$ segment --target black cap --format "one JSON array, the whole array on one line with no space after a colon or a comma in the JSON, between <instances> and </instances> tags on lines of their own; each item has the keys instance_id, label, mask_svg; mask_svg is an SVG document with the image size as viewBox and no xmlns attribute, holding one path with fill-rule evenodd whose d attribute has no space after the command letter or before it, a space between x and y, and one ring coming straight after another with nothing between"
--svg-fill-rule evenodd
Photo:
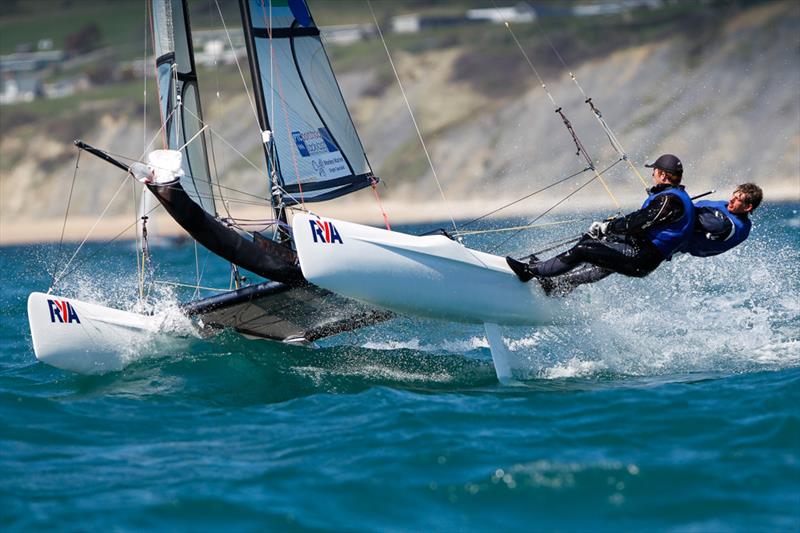
<instances>
[{"instance_id":1,"label":"black cap","mask_svg":"<svg viewBox=\"0 0 800 533\"><path fill-rule=\"evenodd\" d=\"M653 164L646 164L645 167L652 168L657 168L676 175L678 176L682 176L683 170L682 164L679 158L672 154L662 154Z\"/></svg>"}]
</instances>

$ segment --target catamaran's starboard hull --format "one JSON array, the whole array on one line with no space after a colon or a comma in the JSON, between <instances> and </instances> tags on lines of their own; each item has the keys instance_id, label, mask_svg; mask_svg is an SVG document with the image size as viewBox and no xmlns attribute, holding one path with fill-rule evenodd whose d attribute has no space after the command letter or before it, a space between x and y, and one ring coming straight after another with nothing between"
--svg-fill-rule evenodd
<instances>
[{"instance_id":1,"label":"catamaran's starboard hull","mask_svg":"<svg viewBox=\"0 0 800 533\"><path fill-rule=\"evenodd\" d=\"M504 258L470 249L442 235L415 236L337 220L299 214L293 219L293 234L303 274L310 282L339 294L400 313L468 323L492 323L510 325L528 325L551 324L557 316L557 306L535 282L522 284L507 266Z\"/></svg>"},{"instance_id":2,"label":"catamaran's starboard hull","mask_svg":"<svg viewBox=\"0 0 800 533\"><path fill-rule=\"evenodd\" d=\"M122 369L131 358L140 351L143 343L153 339L159 330L155 317L133 313L63 297L35 292L30 295L28 301L28 314L35 355L41 361L55 367L83 374L99 374Z\"/></svg>"}]
</instances>

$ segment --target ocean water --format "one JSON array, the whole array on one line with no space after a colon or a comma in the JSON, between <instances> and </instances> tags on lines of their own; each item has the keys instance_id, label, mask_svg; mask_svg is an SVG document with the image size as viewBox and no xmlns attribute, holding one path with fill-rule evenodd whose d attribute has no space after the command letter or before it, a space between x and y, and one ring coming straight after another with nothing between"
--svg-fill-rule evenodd
<instances>
[{"instance_id":1,"label":"ocean water","mask_svg":"<svg viewBox=\"0 0 800 533\"><path fill-rule=\"evenodd\" d=\"M34 359L26 315L27 294L48 289L53 264L63 265L75 246L65 244L60 261L57 245L0 248L0 529L111 530L441 531L628 530L683 531L800 531L800 204L762 206L750 241L716 259L677 258L643 280L615 276L577 291L565 301L577 317L570 324L538 328L504 328L507 346L523 363L514 386L497 382L481 327L405 318L322 341L317 348L291 347L224 334L208 340L187 335L156 352L133 349L126 369L99 376L81 376L49 367ZM135 263L131 242L88 246L74 275L66 278L56 293L123 307L136 302ZM227 267L186 246L159 247L155 252L159 279L190 281L202 269L204 286L227 286ZM499 251L524 254L570 229L527 234ZM155 298L162 307L191 296L181 289L161 289ZM488 248L493 236L469 243Z\"/></svg>"}]
</instances>

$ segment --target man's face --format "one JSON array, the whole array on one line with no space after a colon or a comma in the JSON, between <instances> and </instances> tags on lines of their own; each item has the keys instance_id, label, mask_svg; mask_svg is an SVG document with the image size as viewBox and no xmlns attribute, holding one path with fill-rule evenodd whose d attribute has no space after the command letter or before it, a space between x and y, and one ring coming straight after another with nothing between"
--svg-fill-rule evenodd
<instances>
[{"instance_id":1,"label":"man's face","mask_svg":"<svg viewBox=\"0 0 800 533\"><path fill-rule=\"evenodd\" d=\"M729 201L727 208L730 213L737 215L742 215L750 213L752 210L752 205L748 202L746 200L743 193L739 192L734 192L734 193Z\"/></svg>"},{"instance_id":2,"label":"man's face","mask_svg":"<svg viewBox=\"0 0 800 533\"><path fill-rule=\"evenodd\" d=\"M658 185L663 184L667 184L671 183L668 178L667 172L657 168L653 168L653 175L652 173L654 184Z\"/></svg>"}]
</instances>

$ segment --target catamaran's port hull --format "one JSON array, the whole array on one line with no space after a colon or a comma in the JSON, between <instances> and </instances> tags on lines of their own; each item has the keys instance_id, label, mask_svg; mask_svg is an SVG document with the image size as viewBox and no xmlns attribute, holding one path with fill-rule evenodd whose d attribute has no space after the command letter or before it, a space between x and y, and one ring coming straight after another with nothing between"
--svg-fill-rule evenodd
<instances>
[{"instance_id":1,"label":"catamaran's port hull","mask_svg":"<svg viewBox=\"0 0 800 533\"><path fill-rule=\"evenodd\" d=\"M83 374L100 374L121 370L128 364L143 357L156 356L184 349L188 338L229 328L249 338L270 340L294 344L308 345L319 339L387 320L393 316L391 312L370 308L314 286L293 287L275 282L265 282L212 297L187 303L167 314L154 316L125 311L74 299L34 292L28 298L28 313L35 355L42 362L61 369Z\"/></svg>"},{"instance_id":2,"label":"catamaran's port hull","mask_svg":"<svg viewBox=\"0 0 800 533\"><path fill-rule=\"evenodd\" d=\"M74 299L35 292L30 295L28 301L28 314L35 355L41 361L55 367L83 374L100 374L121 369L141 352L146 345L156 340L159 330L158 320L153 316L134 313L111 308Z\"/></svg>"}]
</instances>

